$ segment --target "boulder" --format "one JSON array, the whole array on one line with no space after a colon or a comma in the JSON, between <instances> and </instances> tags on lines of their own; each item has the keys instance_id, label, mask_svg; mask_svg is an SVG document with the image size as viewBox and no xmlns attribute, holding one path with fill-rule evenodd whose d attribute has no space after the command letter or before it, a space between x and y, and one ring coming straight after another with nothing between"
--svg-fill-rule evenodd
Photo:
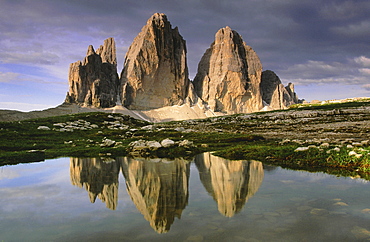
<instances>
[{"instance_id":1,"label":"boulder","mask_svg":"<svg viewBox=\"0 0 370 242\"><path fill-rule=\"evenodd\" d=\"M180 34L177 27L173 29L165 14L155 13L147 22L138 35L134 40L126 54L123 70L121 76L122 103L127 107L131 109L142 110L153 109L166 106L179 105L183 104L186 99L189 89L188 69L186 58L186 42Z\"/></svg>"},{"instance_id":2,"label":"boulder","mask_svg":"<svg viewBox=\"0 0 370 242\"><path fill-rule=\"evenodd\" d=\"M44 130L47 131L51 129L47 126L40 126L36 129L40 130Z\"/></svg>"},{"instance_id":3,"label":"boulder","mask_svg":"<svg viewBox=\"0 0 370 242\"><path fill-rule=\"evenodd\" d=\"M154 151L162 147L162 146L159 142L155 141L148 141L146 144L149 149L149 150Z\"/></svg>"},{"instance_id":4,"label":"boulder","mask_svg":"<svg viewBox=\"0 0 370 242\"><path fill-rule=\"evenodd\" d=\"M247 113L261 110L263 106L260 90L260 85L262 69L261 63L257 55L253 49L245 43L240 35L229 27L226 27L219 30L215 36L215 40L203 56L198 66L198 72L193 82L195 91L202 100L207 103L212 111L221 112L229 114L238 113Z\"/></svg>"},{"instance_id":5,"label":"boulder","mask_svg":"<svg viewBox=\"0 0 370 242\"><path fill-rule=\"evenodd\" d=\"M165 148L167 148L175 145L175 142L173 140L166 138L168 139L165 139L161 141L161 145Z\"/></svg>"},{"instance_id":6,"label":"boulder","mask_svg":"<svg viewBox=\"0 0 370 242\"><path fill-rule=\"evenodd\" d=\"M117 99L119 79L118 79L115 43L113 38L109 38L104 41L104 45L99 47L99 48L96 52L91 44L88 48L87 54L83 62L80 61L70 64L69 73L69 90L66 97L65 102L78 104L82 106L91 106L101 108L113 107L116 103Z\"/></svg>"},{"instance_id":7,"label":"boulder","mask_svg":"<svg viewBox=\"0 0 370 242\"><path fill-rule=\"evenodd\" d=\"M106 138L102 140L102 144L99 145L102 147L112 147L114 146L116 142L112 140L108 139L106 139Z\"/></svg>"}]
</instances>

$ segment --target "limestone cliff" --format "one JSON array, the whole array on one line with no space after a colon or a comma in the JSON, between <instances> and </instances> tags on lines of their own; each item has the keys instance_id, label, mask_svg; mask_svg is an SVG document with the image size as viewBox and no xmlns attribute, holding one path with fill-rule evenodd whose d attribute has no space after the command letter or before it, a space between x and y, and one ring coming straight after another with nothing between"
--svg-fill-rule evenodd
<instances>
[{"instance_id":1,"label":"limestone cliff","mask_svg":"<svg viewBox=\"0 0 370 242\"><path fill-rule=\"evenodd\" d=\"M262 163L257 161L231 161L218 157L214 156L209 153L203 153L195 157L195 162L200 174L200 180L208 192L218 204L218 209L221 214L227 217L232 217L242 209L249 198L253 196L258 190L263 180L264 175Z\"/></svg>"},{"instance_id":2,"label":"limestone cliff","mask_svg":"<svg viewBox=\"0 0 370 242\"><path fill-rule=\"evenodd\" d=\"M260 85L262 69L261 63L257 55L252 48L245 43L240 35L236 31L231 30L228 26L219 30L215 36L215 40L203 56L198 66L198 71L193 83L197 94L203 101L207 102L211 110L228 114L237 113L246 113L258 111L263 107L260 91Z\"/></svg>"},{"instance_id":3,"label":"limestone cliff","mask_svg":"<svg viewBox=\"0 0 370 242\"><path fill-rule=\"evenodd\" d=\"M273 71L267 70L262 73L262 77L260 87L263 101L269 105L270 109L284 109L294 104L298 104L298 99L296 94L294 91L294 86L291 82L285 88L280 79Z\"/></svg>"},{"instance_id":4,"label":"limestone cliff","mask_svg":"<svg viewBox=\"0 0 370 242\"><path fill-rule=\"evenodd\" d=\"M125 178L128 192L137 209L143 214L145 219L150 222L151 227L158 233L163 233L168 232L173 222L175 217L180 217L188 202L188 195L189 197L188 187L190 171L190 162L180 159L176 159L170 162L164 159L162 160L158 158L154 161L149 159L144 159L121 158L122 172Z\"/></svg>"},{"instance_id":5,"label":"limestone cliff","mask_svg":"<svg viewBox=\"0 0 370 242\"><path fill-rule=\"evenodd\" d=\"M88 192L91 204L95 202L97 197L103 202L106 203L106 207L112 210L115 210L117 205L118 199L118 185L119 163L114 160L109 160L109 162L100 158L70 158L70 177L72 185L74 185L82 188L83 186Z\"/></svg>"},{"instance_id":6,"label":"limestone cliff","mask_svg":"<svg viewBox=\"0 0 370 242\"><path fill-rule=\"evenodd\" d=\"M127 107L131 109L144 110L182 104L186 98L189 88L188 70L186 58L186 45L185 41L180 34L177 28L172 29L170 22L167 19L166 15L155 13L147 22L138 35L134 40L126 54L123 71L121 75L122 103Z\"/></svg>"},{"instance_id":7,"label":"limestone cliff","mask_svg":"<svg viewBox=\"0 0 370 242\"><path fill-rule=\"evenodd\" d=\"M102 46L95 52L93 47L91 44L88 48L87 54L85 58L82 62L80 61L70 64L68 82L69 80L69 90L67 94L65 102L68 103L75 103L84 106L91 106L101 108L113 107L116 103L117 99L119 81L117 71L117 65L115 43L113 38L109 38L104 41L104 45Z\"/></svg>"}]
</instances>

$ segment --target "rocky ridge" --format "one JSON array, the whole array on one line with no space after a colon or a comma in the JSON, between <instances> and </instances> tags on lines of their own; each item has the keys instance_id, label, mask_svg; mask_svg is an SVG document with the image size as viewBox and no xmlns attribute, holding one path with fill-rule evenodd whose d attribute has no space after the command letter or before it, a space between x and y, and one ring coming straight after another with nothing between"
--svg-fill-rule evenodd
<instances>
[{"instance_id":1,"label":"rocky ridge","mask_svg":"<svg viewBox=\"0 0 370 242\"><path fill-rule=\"evenodd\" d=\"M113 38L109 38L104 41L104 45L99 48L96 53L92 45L89 45L86 56L82 62L78 61L70 65L68 83L69 81L69 90L67 94L65 102L68 103L76 103L82 106L90 106L98 108L104 108L116 106L118 81L117 66L115 42Z\"/></svg>"},{"instance_id":2,"label":"rocky ridge","mask_svg":"<svg viewBox=\"0 0 370 242\"><path fill-rule=\"evenodd\" d=\"M70 65L69 74L69 89L64 103L57 107L41 111L25 112L6 110L0 110L0 121L10 121L53 116L83 112L116 112L129 115L136 118L153 122L157 122L203 118L236 113L248 113L262 110L283 109L299 101L295 92L293 83L284 88L276 75L262 75L262 65L255 51L243 41L242 37L234 30L228 27L222 28L216 33L214 42L204 55L198 66L198 72L193 82L189 80L186 59L186 42L180 34L177 27L173 29L165 14L156 13L151 17L131 45L126 55L124 67L119 78L117 71L117 63L115 42L113 38L109 38L95 51L93 46L89 46L86 56L83 61L78 61Z\"/></svg>"},{"instance_id":3,"label":"rocky ridge","mask_svg":"<svg viewBox=\"0 0 370 242\"><path fill-rule=\"evenodd\" d=\"M290 82L285 88L280 79L272 70L267 70L262 72L260 87L261 92L262 96L262 100L268 105L271 110L281 109L285 109L291 105L299 103L296 93L294 91L294 85Z\"/></svg>"},{"instance_id":4,"label":"rocky ridge","mask_svg":"<svg viewBox=\"0 0 370 242\"><path fill-rule=\"evenodd\" d=\"M241 36L229 27L221 28L216 34L214 42L208 50L204 54L198 66L198 72L194 80L194 85L196 93L203 101L207 102L211 110L218 112L222 112L230 114L237 113L246 113L258 111L263 107L259 86L261 79L262 65L257 55L250 46L246 45Z\"/></svg>"},{"instance_id":5,"label":"rocky ridge","mask_svg":"<svg viewBox=\"0 0 370 242\"><path fill-rule=\"evenodd\" d=\"M248 113L258 111L263 108L262 96L270 89L269 84L274 85L275 81L274 76L266 75L262 86L262 65L255 51L245 43L240 35L229 27L222 28L215 34L215 40L203 56L198 66L198 72L193 82L189 80L187 62L187 53L186 44L177 27L173 28L168 20L166 15L162 13L155 13L148 21L134 40L126 54L124 65L120 78L118 80L115 44L113 37L105 40L103 45L95 51L93 47L89 46L85 59L71 64L69 74L69 91L66 98L66 103L74 103L81 106L101 108L107 108L112 107L121 102L127 108L133 110L154 110L160 108L186 104L190 106L199 105L203 115L208 111L213 115L218 114ZM282 89L279 83L277 93L271 97L272 103L268 102L270 109L285 108L291 104L298 102L293 85Z\"/></svg>"},{"instance_id":6,"label":"rocky ridge","mask_svg":"<svg viewBox=\"0 0 370 242\"><path fill-rule=\"evenodd\" d=\"M124 66L121 76L122 94L122 102L127 108L140 110L147 109L153 109L166 106L179 105L183 104L188 92L189 85L188 70L186 59L186 43L180 34L177 27L173 29L170 23L167 19L166 15L155 13L147 22L131 45L126 55Z\"/></svg>"}]
</instances>

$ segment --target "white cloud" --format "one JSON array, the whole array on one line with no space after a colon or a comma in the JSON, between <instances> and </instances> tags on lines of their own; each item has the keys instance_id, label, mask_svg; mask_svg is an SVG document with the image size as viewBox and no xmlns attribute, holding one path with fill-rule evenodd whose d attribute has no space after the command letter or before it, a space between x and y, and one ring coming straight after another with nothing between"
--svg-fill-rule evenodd
<instances>
[{"instance_id":1,"label":"white cloud","mask_svg":"<svg viewBox=\"0 0 370 242\"><path fill-rule=\"evenodd\" d=\"M0 83L9 83L18 79L20 75L19 73L9 72L0 72Z\"/></svg>"},{"instance_id":2,"label":"white cloud","mask_svg":"<svg viewBox=\"0 0 370 242\"><path fill-rule=\"evenodd\" d=\"M52 65L57 63L59 59L59 58L56 54L48 52L43 52L29 51L25 53L17 52L3 52L0 56L1 59L3 63L30 64L35 64Z\"/></svg>"},{"instance_id":3,"label":"white cloud","mask_svg":"<svg viewBox=\"0 0 370 242\"><path fill-rule=\"evenodd\" d=\"M346 36L357 37L367 36L370 35L370 21L366 20L368 21L364 21L358 22L360 23L345 25L347 26L333 27L332 29L334 32L335 33Z\"/></svg>"},{"instance_id":4,"label":"white cloud","mask_svg":"<svg viewBox=\"0 0 370 242\"><path fill-rule=\"evenodd\" d=\"M370 58L368 58L364 56L362 56L354 58L354 61L364 67L370 67Z\"/></svg>"},{"instance_id":5,"label":"white cloud","mask_svg":"<svg viewBox=\"0 0 370 242\"><path fill-rule=\"evenodd\" d=\"M365 75L366 75L370 76L370 68L362 68L358 70L360 71L359 72Z\"/></svg>"},{"instance_id":6,"label":"white cloud","mask_svg":"<svg viewBox=\"0 0 370 242\"><path fill-rule=\"evenodd\" d=\"M362 86L363 88L369 91L370 91L370 84L366 84Z\"/></svg>"},{"instance_id":7,"label":"white cloud","mask_svg":"<svg viewBox=\"0 0 370 242\"><path fill-rule=\"evenodd\" d=\"M16 178L20 176L18 172L13 170L6 170L4 173L3 168L0 168L0 180L11 179L12 179Z\"/></svg>"},{"instance_id":8,"label":"white cloud","mask_svg":"<svg viewBox=\"0 0 370 242\"><path fill-rule=\"evenodd\" d=\"M282 70L281 73L276 73L281 77L282 81L287 82L292 82L296 84L307 85L305 84L320 83L337 83L348 85L360 85L369 83L370 68L363 68L370 64L370 59L364 56L360 56L349 60L343 63L338 62L334 62L314 61L310 60L305 63L293 65L285 70Z\"/></svg>"}]
</instances>

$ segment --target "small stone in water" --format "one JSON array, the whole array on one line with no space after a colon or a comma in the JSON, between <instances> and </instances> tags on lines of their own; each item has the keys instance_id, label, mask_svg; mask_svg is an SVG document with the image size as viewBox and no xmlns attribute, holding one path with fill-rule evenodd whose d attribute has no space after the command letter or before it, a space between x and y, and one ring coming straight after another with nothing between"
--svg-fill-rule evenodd
<instances>
[{"instance_id":1,"label":"small stone in water","mask_svg":"<svg viewBox=\"0 0 370 242\"><path fill-rule=\"evenodd\" d=\"M354 227L351 231L355 236L358 239L365 239L370 237L370 231L369 231L366 229L358 226L354 226Z\"/></svg>"},{"instance_id":2,"label":"small stone in water","mask_svg":"<svg viewBox=\"0 0 370 242\"><path fill-rule=\"evenodd\" d=\"M328 211L325 209L314 208L309 212L313 215L318 215L320 216L328 214Z\"/></svg>"},{"instance_id":3,"label":"small stone in water","mask_svg":"<svg viewBox=\"0 0 370 242\"><path fill-rule=\"evenodd\" d=\"M362 213L365 213L370 214L370 209L368 208L361 210Z\"/></svg>"},{"instance_id":4,"label":"small stone in water","mask_svg":"<svg viewBox=\"0 0 370 242\"><path fill-rule=\"evenodd\" d=\"M348 206L348 204L343 202L338 202L333 205L337 206Z\"/></svg>"}]
</instances>

